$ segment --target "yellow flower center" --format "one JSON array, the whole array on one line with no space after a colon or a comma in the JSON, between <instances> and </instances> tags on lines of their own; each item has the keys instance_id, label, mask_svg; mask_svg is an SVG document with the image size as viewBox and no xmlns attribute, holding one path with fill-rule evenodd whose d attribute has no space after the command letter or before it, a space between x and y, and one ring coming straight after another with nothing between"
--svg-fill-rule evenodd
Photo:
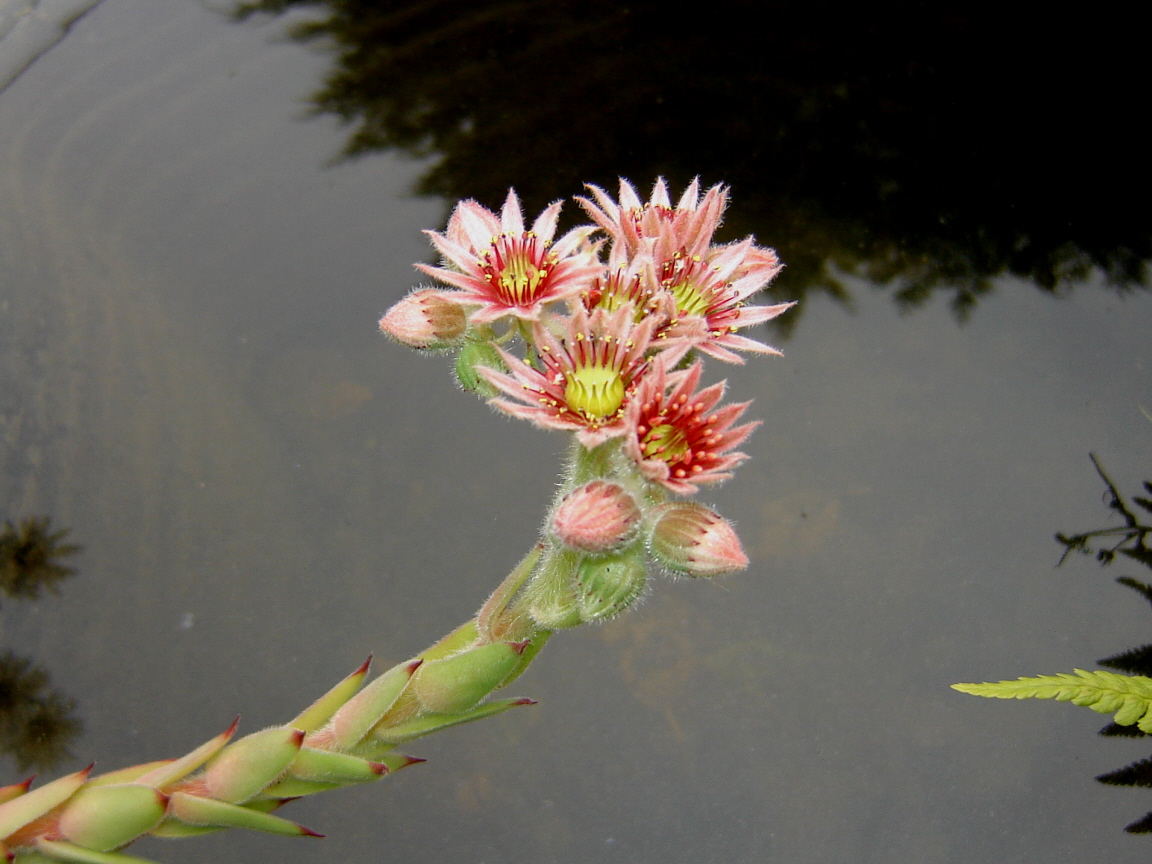
<instances>
[{"instance_id":1,"label":"yellow flower center","mask_svg":"<svg viewBox=\"0 0 1152 864\"><path fill-rule=\"evenodd\" d=\"M618 369L598 363L580 366L567 376L565 388L565 400L570 410L592 419L606 419L615 414L620 408L624 400L625 392L625 383Z\"/></svg>"},{"instance_id":2,"label":"yellow flower center","mask_svg":"<svg viewBox=\"0 0 1152 864\"><path fill-rule=\"evenodd\" d=\"M667 286L673 296L678 312L684 315L693 316L705 316L709 307L709 296L703 292L691 281L683 281Z\"/></svg>"}]
</instances>

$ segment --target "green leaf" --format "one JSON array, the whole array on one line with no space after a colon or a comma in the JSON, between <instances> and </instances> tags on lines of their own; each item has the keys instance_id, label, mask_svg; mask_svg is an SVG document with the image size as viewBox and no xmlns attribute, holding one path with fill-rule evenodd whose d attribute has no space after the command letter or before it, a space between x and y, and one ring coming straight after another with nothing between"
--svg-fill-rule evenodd
<instances>
[{"instance_id":1,"label":"green leaf","mask_svg":"<svg viewBox=\"0 0 1152 864\"><path fill-rule=\"evenodd\" d=\"M1054 699L1058 701L1070 701L1103 714L1115 713L1114 722L1122 726L1137 724L1142 731L1152 732L1152 678L1122 675L1101 670L1096 671L1074 670L1074 674L1062 673L1046 676L977 684L954 684L953 688L962 692L990 698L1014 699Z\"/></svg>"}]
</instances>

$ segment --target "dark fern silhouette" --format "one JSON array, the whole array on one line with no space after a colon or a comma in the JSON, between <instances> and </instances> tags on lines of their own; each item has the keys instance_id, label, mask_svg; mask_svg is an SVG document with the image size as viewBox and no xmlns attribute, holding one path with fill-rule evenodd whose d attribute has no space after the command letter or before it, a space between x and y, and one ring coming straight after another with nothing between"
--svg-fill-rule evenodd
<instances>
[{"instance_id":1,"label":"dark fern silhouette","mask_svg":"<svg viewBox=\"0 0 1152 864\"><path fill-rule=\"evenodd\" d=\"M1152 569L1152 552L1145 543L1152 534L1152 526L1142 522L1143 517L1136 508L1152 513L1152 498L1133 496L1131 505L1123 497L1094 454L1090 454L1095 468L1106 485L1106 501L1108 508L1121 516L1124 525L1098 529L1074 535L1057 534L1056 538L1065 548L1061 563L1073 552L1092 555L1104 566L1112 565L1118 554ZM1152 644L1146 644L1098 661L1099 665L1122 672L1152 678ZM1152 788L1152 756L1096 777L1099 782L1111 785ZM1099 734L1106 736L1147 738L1149 734L1132 725L1122 726L1114 722L1101 729ZM1121 576L1115 581L1132 589L1152 604L1152 586L1129 576ZM1145 816L1125 827L1129 833L1152 833L1152 811ZM1152 483L1145 481L1142 486L1152 496Z\"/></svg>"}]
</instances>

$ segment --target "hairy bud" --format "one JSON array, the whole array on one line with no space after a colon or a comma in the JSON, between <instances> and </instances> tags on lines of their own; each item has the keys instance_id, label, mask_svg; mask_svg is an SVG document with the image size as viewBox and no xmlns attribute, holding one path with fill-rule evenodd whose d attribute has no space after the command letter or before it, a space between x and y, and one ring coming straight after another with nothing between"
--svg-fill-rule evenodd
<instances>
[{"instance_id":1,"label":"hairy bud","mask_svg":"<svg viewBox=\"0 0 1152 864\"><path fill-rule=\"evenodd\" d=\"M749 563L734 529L730 523L714 511L695 503L675 503L665 505L658 510L650 542L651 553L664 565L675 572L695 577L711 577L746 568Z\"/></svg>"},{"instance_id":2,"label":"hairy bud","mask_svg":"<svg viewBox=\"0 0 1152 864\"><path fill-rule=\"evenodd\" d=\"M595 480L570 492L558 505L552 517L552 530L560 541L569 547L586 553L601 554L615 550L632 538L641 518L641 512L632 496L619 485L601 480Z\"/></svg>"},{"instance_id":3,"label":"hairy bud","mask_svg":"<svg viewBox=\"0 0 1152 864\"><path fill-rule=\"evenodd\" d=\"M442 292L431 289L420 289L411 293L392 307L379 322L380 329L387 335L408 346L419 349L432 349L448 346L462 337L467 329L467 319L463 307Z\"/></svg>"}]
</instances>

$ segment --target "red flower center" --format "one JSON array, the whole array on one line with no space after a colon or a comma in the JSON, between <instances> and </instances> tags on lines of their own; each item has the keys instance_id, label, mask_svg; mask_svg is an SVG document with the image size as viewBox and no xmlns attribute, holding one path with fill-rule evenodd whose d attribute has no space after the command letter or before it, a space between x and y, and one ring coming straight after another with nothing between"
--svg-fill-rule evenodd
<instances>
[{"instance_id":1,"label":"red flower center","mask_svg":"<svg viewBox=\"0 0 1152 864\"><path fill-rule=\"evenodd\" d=\"M718 457L714 448L721 443L721 436L714 432L715 415L704 417L704 403L689 404L688 396L682 394L667 404L659 397L640 406L641 418L636 430L644 459L659 459L667 463L672 476L680 480L707 470Z\"/></svg>"}]
</instances>

